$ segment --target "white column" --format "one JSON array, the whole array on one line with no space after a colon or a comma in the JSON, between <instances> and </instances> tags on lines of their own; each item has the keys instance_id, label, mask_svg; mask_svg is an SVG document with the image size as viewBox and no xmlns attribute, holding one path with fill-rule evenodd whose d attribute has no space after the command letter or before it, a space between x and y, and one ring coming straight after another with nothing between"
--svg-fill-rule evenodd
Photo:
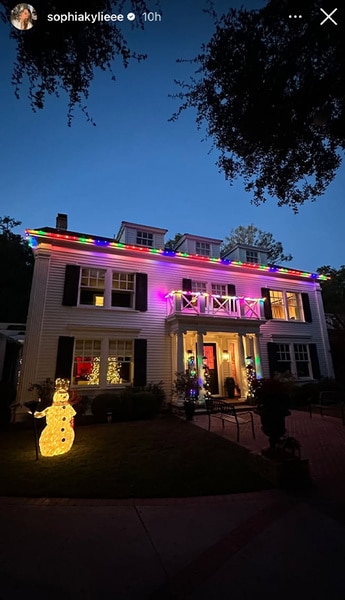
<instances>
[{"instance_id":1,"label":"white column","mask_svg":"<svg viewBox=\"0 0 345 600\"><path fill-rule=\"evenodd\" d=\"M262 371L261 360L259 344L258 338L256 334L253 336L254 354L254 364L256 371L256 376L258 379L262 378Z\"/></svg>"},{"instance_id":2,"label":"white column","mask_svg":"<svg viewBox=\"0 0 345 600\"><path fill-rule=\"evenodd\" d=\"M181 373L185 371L184 356L184 340L183 333L179 332L175 335L177 335L177 372Z\"/></svg>"},{"instance_id":3,"label":"white column","mask_svg":"<svg viewBox=\"0 0 345 600\"><path fill-rule=\"evenodd\" d=\"M245 356L245 336L238 334L238 345L239 359L239 363L241 379L241 396L246 398L248 390L246 373Z\"/></svg>"}]
</instances>

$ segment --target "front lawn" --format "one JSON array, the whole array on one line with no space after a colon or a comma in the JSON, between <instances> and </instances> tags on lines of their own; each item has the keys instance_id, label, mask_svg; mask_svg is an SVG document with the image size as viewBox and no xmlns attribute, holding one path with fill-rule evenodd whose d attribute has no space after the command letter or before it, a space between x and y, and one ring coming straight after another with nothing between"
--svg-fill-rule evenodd
<instances>
[{"instance_id":1,"label":"front lawn","mask_svg":"<svg viewBox=\"0 0 345 600\"><path fill-rule=\"evenodd\" d=\"M77 427L75 442L70 452L62 456L49 458L40 456L39 460L35 461L34 437L31 429L16 429L0 434L0 495L6 496L116 498L177 497L224 494L253 491L267 488L267 483L248 468L242 449L227 440L171 416L167 416L148 421L81 426Z\"/></svg>"}]
</instances>

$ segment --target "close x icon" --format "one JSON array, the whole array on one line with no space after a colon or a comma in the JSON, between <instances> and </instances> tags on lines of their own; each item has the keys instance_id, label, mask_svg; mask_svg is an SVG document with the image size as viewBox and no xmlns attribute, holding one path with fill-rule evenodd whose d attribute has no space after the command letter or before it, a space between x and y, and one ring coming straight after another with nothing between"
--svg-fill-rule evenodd
<instances>
[{"instance_id":1,"label":"close x icon","mask_svg":"<svg viewBox=\"0 0 345 600\"><path fill-rule=\"evenodd\" d=\"M320 23L320 25L323 25L327 23L328 21L334 25L338 25L337 21L333 18L333 15L337 12L338 8L334 8L332 11L328 12L323 8L320 8L320 10L325 16L325 17Z\"/></svg>"}]
</instances>

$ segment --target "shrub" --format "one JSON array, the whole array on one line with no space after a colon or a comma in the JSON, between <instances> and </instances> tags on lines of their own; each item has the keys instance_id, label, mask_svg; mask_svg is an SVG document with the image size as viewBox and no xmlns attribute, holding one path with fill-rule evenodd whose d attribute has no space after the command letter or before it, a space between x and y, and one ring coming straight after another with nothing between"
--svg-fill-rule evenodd
<instances>
[{"instance_id":1,"label":"shrub","mask_svg":"<svg viewBox=\"0 0 345 600\"><path fill-rule=\"evenodd\" d=\"M0 383L0 429L8 429L11 419L11 405L14 401L16 397L16 388L11 383L2 381Z\"/></svg>"},{"instance_id":2,"label":"shrub","mask_svg":"<svg viewBox=\"0 0 345 600\"><path fill-rule=\"evenodd\" d=\"M113 393L104 393L96 396L93 400L91 406L92 413L95 417L96 421L102 423L107 421L107 413L110 412L114 415L115 413L119 411L119 406L121 401L118 395Z\"/></svg>"}]
</instances>

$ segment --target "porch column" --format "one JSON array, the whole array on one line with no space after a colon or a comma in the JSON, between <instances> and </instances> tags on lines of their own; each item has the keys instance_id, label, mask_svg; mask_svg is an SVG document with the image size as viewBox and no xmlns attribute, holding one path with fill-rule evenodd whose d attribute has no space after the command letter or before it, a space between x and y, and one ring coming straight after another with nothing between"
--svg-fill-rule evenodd
<instances>
[{"instance_id":1,"label":"porch column","mask_svg":"<svg viewBox=\"0 0 345 600\"><path fill-rule=\"evenodd\" d=\"M256 333L253 337L254 353L254 364L256 372L256 376L258 379L262 378L262 371L261 360L258 337Z\"/></svg>"},{"instance_id":2,"label":"porch column","mask_svg":"<svg viewBox=\"0 0 345 600\"><path fill-rule=\"evenodd\" d=\"M238 334L238 346L239 360L239 364L241 379L241 396L246 398L248 390L246 373L245 354L245 335Z\"/></svg>"},{"instance_id":3,"label":"porch column","mask_svg":"<svg viewBox=\"0 0 345 600\"><path fill-rule=\"evenodd\" d=\"M177 372L181 373L185 372L184 355L184 342L183 333L181 332L177 332Z\"/></svg>"},{"instance_id":4,"label":"porch column","mask_svg":"<svg viewBox=\"0 0 345 600\"><path fill-rule=\"evenodd\" d=\"M204 381L203 362L202 360L203 356L203 332L198 331L197 334L197 359L198 375L198 379L200 387L199 400L202 399L203 395L204 395L203 388Z\"/></svg>"}]
</instances>

